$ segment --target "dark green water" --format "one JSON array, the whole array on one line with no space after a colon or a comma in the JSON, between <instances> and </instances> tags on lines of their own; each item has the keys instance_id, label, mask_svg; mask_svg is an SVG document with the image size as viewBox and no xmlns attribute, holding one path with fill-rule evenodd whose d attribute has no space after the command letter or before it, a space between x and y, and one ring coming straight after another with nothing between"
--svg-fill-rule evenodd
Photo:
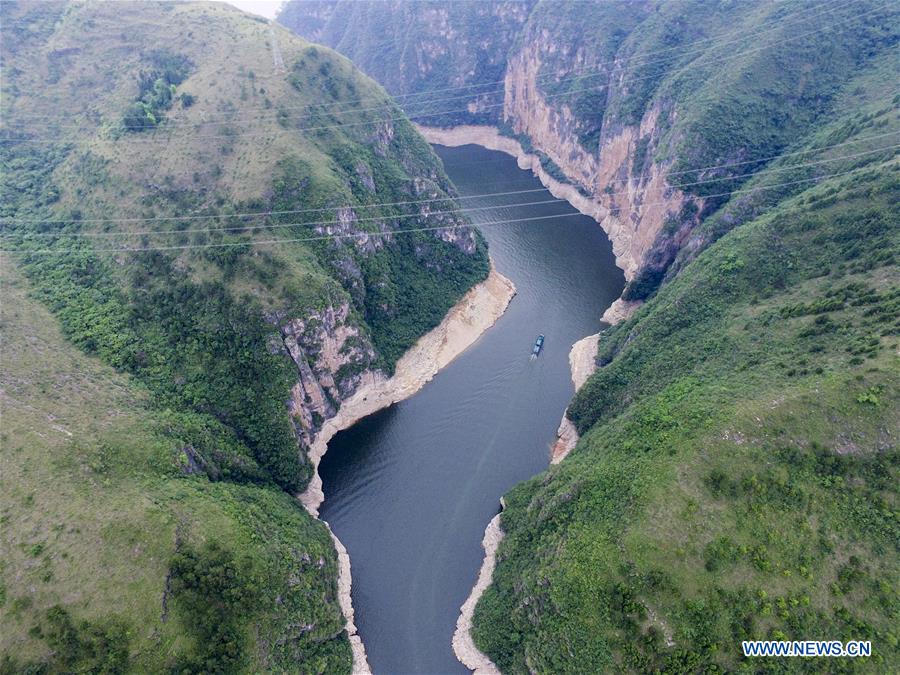
<instances>
[{"instance_id":1,"label":"dark green water","mask_svg":"<svg viewBox=\"0 0 900 675\"><path fill-rule=\"evenodd\" d=\"M545 469L560 418L573 393L567 356L573 342L599 330L601 314L621 292L625 278L615 265L609 241L596 222L582 216L491 226L491 222L575 212L566 202L525 206L521 204L552 199L548 191L465 200L465 206L493 207L469 214L487 238L497 269L515 283L519 293L498 323L414 397L366 419L333 439L320 467L326 497L320 513L348 549L351 558L356 622L375 674L467 672L452 654L451 640L460 608L475 581L483 556L480 544L486 524L498 511L500 497L517 483ZM539 188L540 182L505 155L473 146L437 149L462 196ZM536 361L528 359L537 334L546 334L544 351Z\"/></svg>"}]
</instances>

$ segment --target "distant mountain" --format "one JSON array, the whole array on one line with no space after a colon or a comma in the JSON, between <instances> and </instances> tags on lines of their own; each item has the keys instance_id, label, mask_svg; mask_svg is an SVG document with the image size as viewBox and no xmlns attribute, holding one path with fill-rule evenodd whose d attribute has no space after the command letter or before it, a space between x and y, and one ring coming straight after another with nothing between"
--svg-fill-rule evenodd
<instances>
[{"instance_id":1,"label":"distant mountain","mask_svg":"<svg viewBox=\"0 0 900 675\"><path fill-rule=\"evenodd\" d=\"M311 518L293 498L310 481L309 443L325 420L374 372L391 373L397 358L489 270L485 246L458 212L440 162L383 90L338 55L258 18L217 3L112 2L108 3L2 2L2 230L5 282L15 299L4 298L3 437L3 554L0 635L4 670L155 672L167 670L348 672L351 654L337 597L335 551L325 525Z\"/></svg>"},{"instance_id":2,"label":"distant mountain","mask_svg":"<svg viewBox=\"0 0 900 675\"><path fill-rule=\"evenodd\" d=\"M493 123L501 118L503 103L503 79L506 73L509 52L527 21L535 2L514 0L492 1L469 0L408 2L403 0L348 2L332 0L301 0L285 2L277 20L283 25L312 41L330 46L344 54L385 87L405 109L424 116L422 124L447 125L458 123Z\"/></svg>"},{"instance_id":3,"label":"distant mountain","mask_svg":"<svg viewBox=\"0 0 900 675\"><path fill-rule=\"evenodd\" d=\"M491 125L536 157L544 180L571 184L595 204L630 280L624 296L633 315L600 334L597 371L577 393L567 415L582 437L569 458L507 494L494 580L475 609L474 642L505 672L803 672L828 668L891 673L900 661L896 632L900 563L897 512L900 421L900 273L900 197L897 156L900 99L896 85L900 16L895 5L881 3L679 2L310 2L291 0L278 19L285 25L341 50L385 84L412 118L425 126ZM748 639L871 639L873 657L838 661L743 658L739 642ZM489 132L462 128L456 138L485 138Z\"/></svg>"}]
</instances>

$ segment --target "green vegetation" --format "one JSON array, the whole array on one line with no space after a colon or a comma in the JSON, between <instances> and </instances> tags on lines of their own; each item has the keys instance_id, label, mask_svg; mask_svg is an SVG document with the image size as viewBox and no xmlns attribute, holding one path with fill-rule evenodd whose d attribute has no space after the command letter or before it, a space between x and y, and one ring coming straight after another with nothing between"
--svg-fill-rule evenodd
<instances>
[{"instance_id":1,"label":"green vegetation","mask_svg":"<svg viewBox=\"0 0 900 675\"><path fill-rule=\"evenodd\" d=\"M231 672L241 668L246 636L242 634L242 618L253 615L258 611L260 580L255 578L253 558L246 557L236 561L234 554L213 543L208 543L200 550L184 547L173 558L170 570L173 597L185 608L184 629L195 634L196 650L185 662L176 666L177 671L198 672Z\"/></svg>"},{"instance_id":2,"label":"green vegetation","mask_svg":"<svg viewBox=\"0 0 900 675\"><path fill-rule=\"evenodd\" d=\"M294 500L312 475L304 449L325 417L291 396L300 367L312 372L332 410L356 388L360 372L375 368L391 371L397 358L488 271L485 246L458 215L438 160L377 86L337 55L275 30L288 72L273 69L270 27L222 4L2 3L4 121L0 197L4 252L3 455L3 549L0 645L3 672L259 672L348 672L352 660L336 590L337 561L330 535ZM325 342L343 331L352 336L338 344L340 368L318 361ZM381 101L388 114L340 105L362 97ZM292 357L281 334L288 324L299 331Z\"/></svg>"},{"instance_id":3,"label":"green vegetation","mask_svg":"<svg viewBox=\"0 0 900 675\"><path fill-rule=\"evenodd\" d=\"M162 121L162 113L172 105L177 87L188 75L191 69L191 63L183 57L163 51L154 51L148 58L150 69L139 74L139 92L137 101L130 105L124 117L125 130L135 132L155 127ZM185 107L190 107L195 99L189 94L183 93L180 99Z\"/></svg>"},{"instance_id":4,"label":"green vegetation","mask_svg":"<svg viewBox=\"0 0 900 675\"><path fill-rule=\"evenodd\" d=\"M0 672L158 672L182 666L200 670L198 658L209 664L229 658L247 664L269 663L280 669L304 672L349 672L350 654L336 597L336 558L326 526L310 518L291 496L267 483L239 485L226 479L215 482L197 467L198 447L210 453L227 452L228 445L192 417L158 410L151 391L65 342L58 324L7 255L2 261L4 301L0 322L4 343L2 359L3 471L0 477L2 527L4 604L0 609ZM196 624L198 612L220 613L215 624ZM219 597L208 596L217 578L229 593ZM241 573L221 578L231 564ZM195 581L185 573L192 560Z\"/></svg>"},{"instance_id":5,"label":"green vegetation","mask_svg":"<svg viewBox=\"0 0 900 675\"><path fill-rule=\"evenodd\" d=\"M741 639L872 639L874 656L840 663L840 669L887 672L897 663L898 558L897 493L900 459L896 446L900 374L896 358L900 332L896 259L900 250L897 165L889 163L823 182L730 233L693 261L631 319L607 331L601 338L600 369L577 394L568 413L584 436L572 456L551 471L515 488L508 496L495 580L476 609L476 641L505 672L606 670L695 672L720 670L809 671L822 665L812 660L744 660L739 653Z\"/></svg>"}]
</instances>

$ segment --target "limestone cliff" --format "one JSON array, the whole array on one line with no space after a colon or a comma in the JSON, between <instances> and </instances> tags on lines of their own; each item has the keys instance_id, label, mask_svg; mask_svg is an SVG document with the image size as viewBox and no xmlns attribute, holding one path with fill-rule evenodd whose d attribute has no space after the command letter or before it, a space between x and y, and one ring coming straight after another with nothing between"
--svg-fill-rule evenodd
<instances>
[{"instance_id":1,"label":"limestone cliff","mask_svg":"<svg viewBox=\"0 0 900 675\"><path fill-rule=\"evenodd\" d=\"M708 227L704 224L730 203L730 195L790 147L807 142L821 120L832 114L841 83L873 55L888 62L891 38L876 31L888 18L869 2L863 24L843 28L809 8L772 3L734 3L714 10L706 3L641 0L633 2L493 2L471 3L405 2L371 3L291 0L279 19L287 26L339 49L382 82L417 123L427 127L491 126L521 144L523 154L536 156L542 173L574 188L592 202L631 281L623 297L640 301L655 293L660 284L749 213L724 217ZM858 30L862 39L838 41L830 57L818 50L816 34ZM829 18L848 22L852 17L841 12Z\"/></svg>"},{"instance_id":2,"label":"limestone cliff","mask_svg":"<svg viewBox=\"0 0 900 675\"><path fill-rule=\"evenodd\" d=\"M356 391L364 373L376 362L376 352L368 336L351 320L349 303L345 302L336 306L331 305L320 311L312 311L299 318L288 320L280 328L284 346L297 368L297 380L291 391L290 411L297 434L306 447L310 447L322 423L336 414L341 402Z\"/></svg>"},{"instance_id":3,"label":"limestone cliff","mask_svg":"<svg viewBox=\"0 0 900 675\"><path fill-rule=\"evenodd\" d=\"M614 92L586 93L582 90L615 89L616 63L603 61L621 41L620 31L611 37L602 31L611 24L627 30L647 11L641 2L628 11L600 9L601 27L571 23L570 10L532 2L440 3L358 3L297 1L288 3L278 20L303 35L341 50L385 85L412 117L425 127L491 124L521 143L520 157L534 154L533 169L547 182L569 183L581 194L569 201L593 201L588 211L601 222L616 247L618 261L631 279L646 263L664 268L669 262L670 243L654 245L664 226L682 211L685 194L669 188L665 177L671 163L651 161L672 111L663 112L660 104L651 107L631 125L603 119L603 108ZM404 25L404 35L372 44L374 25ZM385 55L402 47L403 54L396 63ZM587 69L598 69L603 77L578 75ZM410 96L421 92L436 92L427 96Z\"/></svg>"},{"instance_id":4,"label":"limestone cliff","mask_svg":"<svg viewBox=\"0 0 900 675\"><path fill-rule=\"evenodd\" d=\"M532 39L524 39L520 50L510 57L505 83L504 119L516 135L524 139L558 169L557 177L574 184L582 193L595 199L603 208L602 225L612 240L619 259L630 279L648 262L648 254L666 222L680 213L685 201L685 194L668 186L665 175L671 164L646 161L657 149L661 137L660 106L651 107L636 124L603 126L596 145L585 145L582 136L583 129L569 104L557 98L551 99L543 92L541 74L544 67L544 54L554 54L557 46L546 32L539 31ZM561 77L572 77L563 70Z\"/></svg>"}]
</instances>

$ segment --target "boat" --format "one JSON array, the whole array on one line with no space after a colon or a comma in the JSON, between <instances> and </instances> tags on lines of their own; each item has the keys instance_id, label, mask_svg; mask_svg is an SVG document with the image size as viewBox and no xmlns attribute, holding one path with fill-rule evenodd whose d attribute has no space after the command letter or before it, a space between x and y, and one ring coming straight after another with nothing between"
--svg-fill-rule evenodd
<instances>
[{"instance_id":1,"label":"boat","mask_svg":"<svg viewBox=\"0 0 900 675\"><path fill-rule=\"evenodd\" d=\"M534 344L532 355L534 357L538 356L544 344L545 336L542 334L537 337L537 338Z\"/></svg>"}]
</instances>

